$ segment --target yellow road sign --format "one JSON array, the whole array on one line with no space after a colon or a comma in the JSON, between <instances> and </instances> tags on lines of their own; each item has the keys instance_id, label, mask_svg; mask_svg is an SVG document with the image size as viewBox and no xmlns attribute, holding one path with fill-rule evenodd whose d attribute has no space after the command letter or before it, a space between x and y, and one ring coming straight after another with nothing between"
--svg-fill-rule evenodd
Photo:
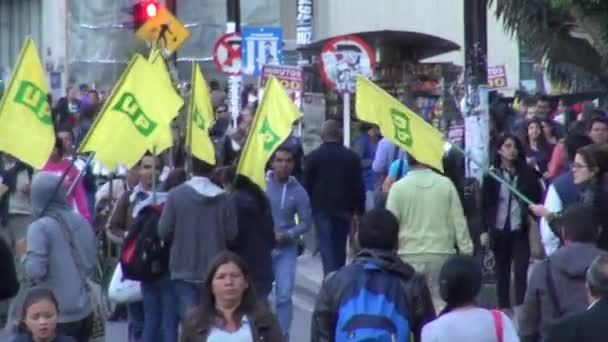
<instances>
[{"instance_id":1,"label":"yellow road sign","mask_svg":"<svg viewBox=\"0 0 608 342\"><path fill-rule=\"evenodd\" d=\"M156 16L149 19L137 30L136 35L139 38L150 43L157 43L157 47L164 50L170 54L176 51L190 36L190 31L168 10L164 7L160 7Z\"/></svg>"}]
</instances>

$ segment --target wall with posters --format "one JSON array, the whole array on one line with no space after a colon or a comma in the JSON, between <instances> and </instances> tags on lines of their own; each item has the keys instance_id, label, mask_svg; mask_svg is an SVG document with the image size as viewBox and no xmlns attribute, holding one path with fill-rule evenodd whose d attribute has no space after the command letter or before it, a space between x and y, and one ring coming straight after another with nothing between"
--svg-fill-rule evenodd
<instances>
[{"instance_id":1,"label":"wall with posters","mask_svg":"<svg viewBox=\"0 0 608 342\"><path fill-rule=\"evenodd\" d=\"M369 0L314 0L314 40L316 41L339 35L368 31L389 30L416 32L437 36L454 42L464 47L464 28L463 0L428 0L424 1L414 0L386 0L378 1L371 5ZM509 93L519 86L519 48L517 36L505 31L502 21L496 20L493 7L488 9L488 65L493 66L505 65L509 87L502 90ZM464 49L438 56L424 61L436 63L453 63L460 66L464 66Z\"/></svg>"}]
</instances>

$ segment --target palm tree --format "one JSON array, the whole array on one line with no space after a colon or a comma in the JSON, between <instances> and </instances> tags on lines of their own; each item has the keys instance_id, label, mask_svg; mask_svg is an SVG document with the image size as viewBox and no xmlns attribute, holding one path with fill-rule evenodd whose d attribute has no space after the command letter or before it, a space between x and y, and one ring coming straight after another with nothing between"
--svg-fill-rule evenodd
<instances>
[{"instance_id":1,"label":"palm tree","mask_svg":"<svg viewBox=\"0 0 608 342\"><path fill-rule=\"evenodd\" d=\"M553 78L560 81L564 81L576 88L600 87L608 90L608 1L600 0L489 0L496 4L496 15L503 20L506 28L518 36L524 47L537 59L546 61L550 73Z\"/></svg>"}]
</instances>

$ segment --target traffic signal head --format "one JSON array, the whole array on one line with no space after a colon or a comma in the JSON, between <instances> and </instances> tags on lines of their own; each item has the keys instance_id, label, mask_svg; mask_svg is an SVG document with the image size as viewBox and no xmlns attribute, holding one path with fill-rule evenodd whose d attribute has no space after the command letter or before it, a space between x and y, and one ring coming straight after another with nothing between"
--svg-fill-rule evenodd
<instances>
[{"instance_id":1,"label":"traffic signal head","mask_svg":"<svg viewBox=\"0 0 608 342\"><path fill-rule=\"evenodd\" d=\"M153 0L139 0L133 7L132 12L134 28L137 30L138 28L151 18L155 17L160 9L160 5L157 1Z\"/></svg>"}]
</instances>

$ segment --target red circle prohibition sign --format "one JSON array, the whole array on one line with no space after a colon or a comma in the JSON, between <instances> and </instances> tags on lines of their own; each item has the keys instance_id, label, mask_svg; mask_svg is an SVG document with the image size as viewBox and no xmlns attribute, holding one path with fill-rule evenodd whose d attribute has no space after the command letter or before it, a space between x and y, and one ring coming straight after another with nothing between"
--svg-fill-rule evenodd
<instances>
[{"instance_id":1,"label":"red circle prohibition sign","mask_svg":"<svg viewBox=\"0 0 608 342\"><path fill-rule=\"evenodd\" d=\"M227 34L220 37L213 47L213 57L214 63L219 70L231 75L241 75L241 34L236 32Z\"/></svg>"}]
</instances>

